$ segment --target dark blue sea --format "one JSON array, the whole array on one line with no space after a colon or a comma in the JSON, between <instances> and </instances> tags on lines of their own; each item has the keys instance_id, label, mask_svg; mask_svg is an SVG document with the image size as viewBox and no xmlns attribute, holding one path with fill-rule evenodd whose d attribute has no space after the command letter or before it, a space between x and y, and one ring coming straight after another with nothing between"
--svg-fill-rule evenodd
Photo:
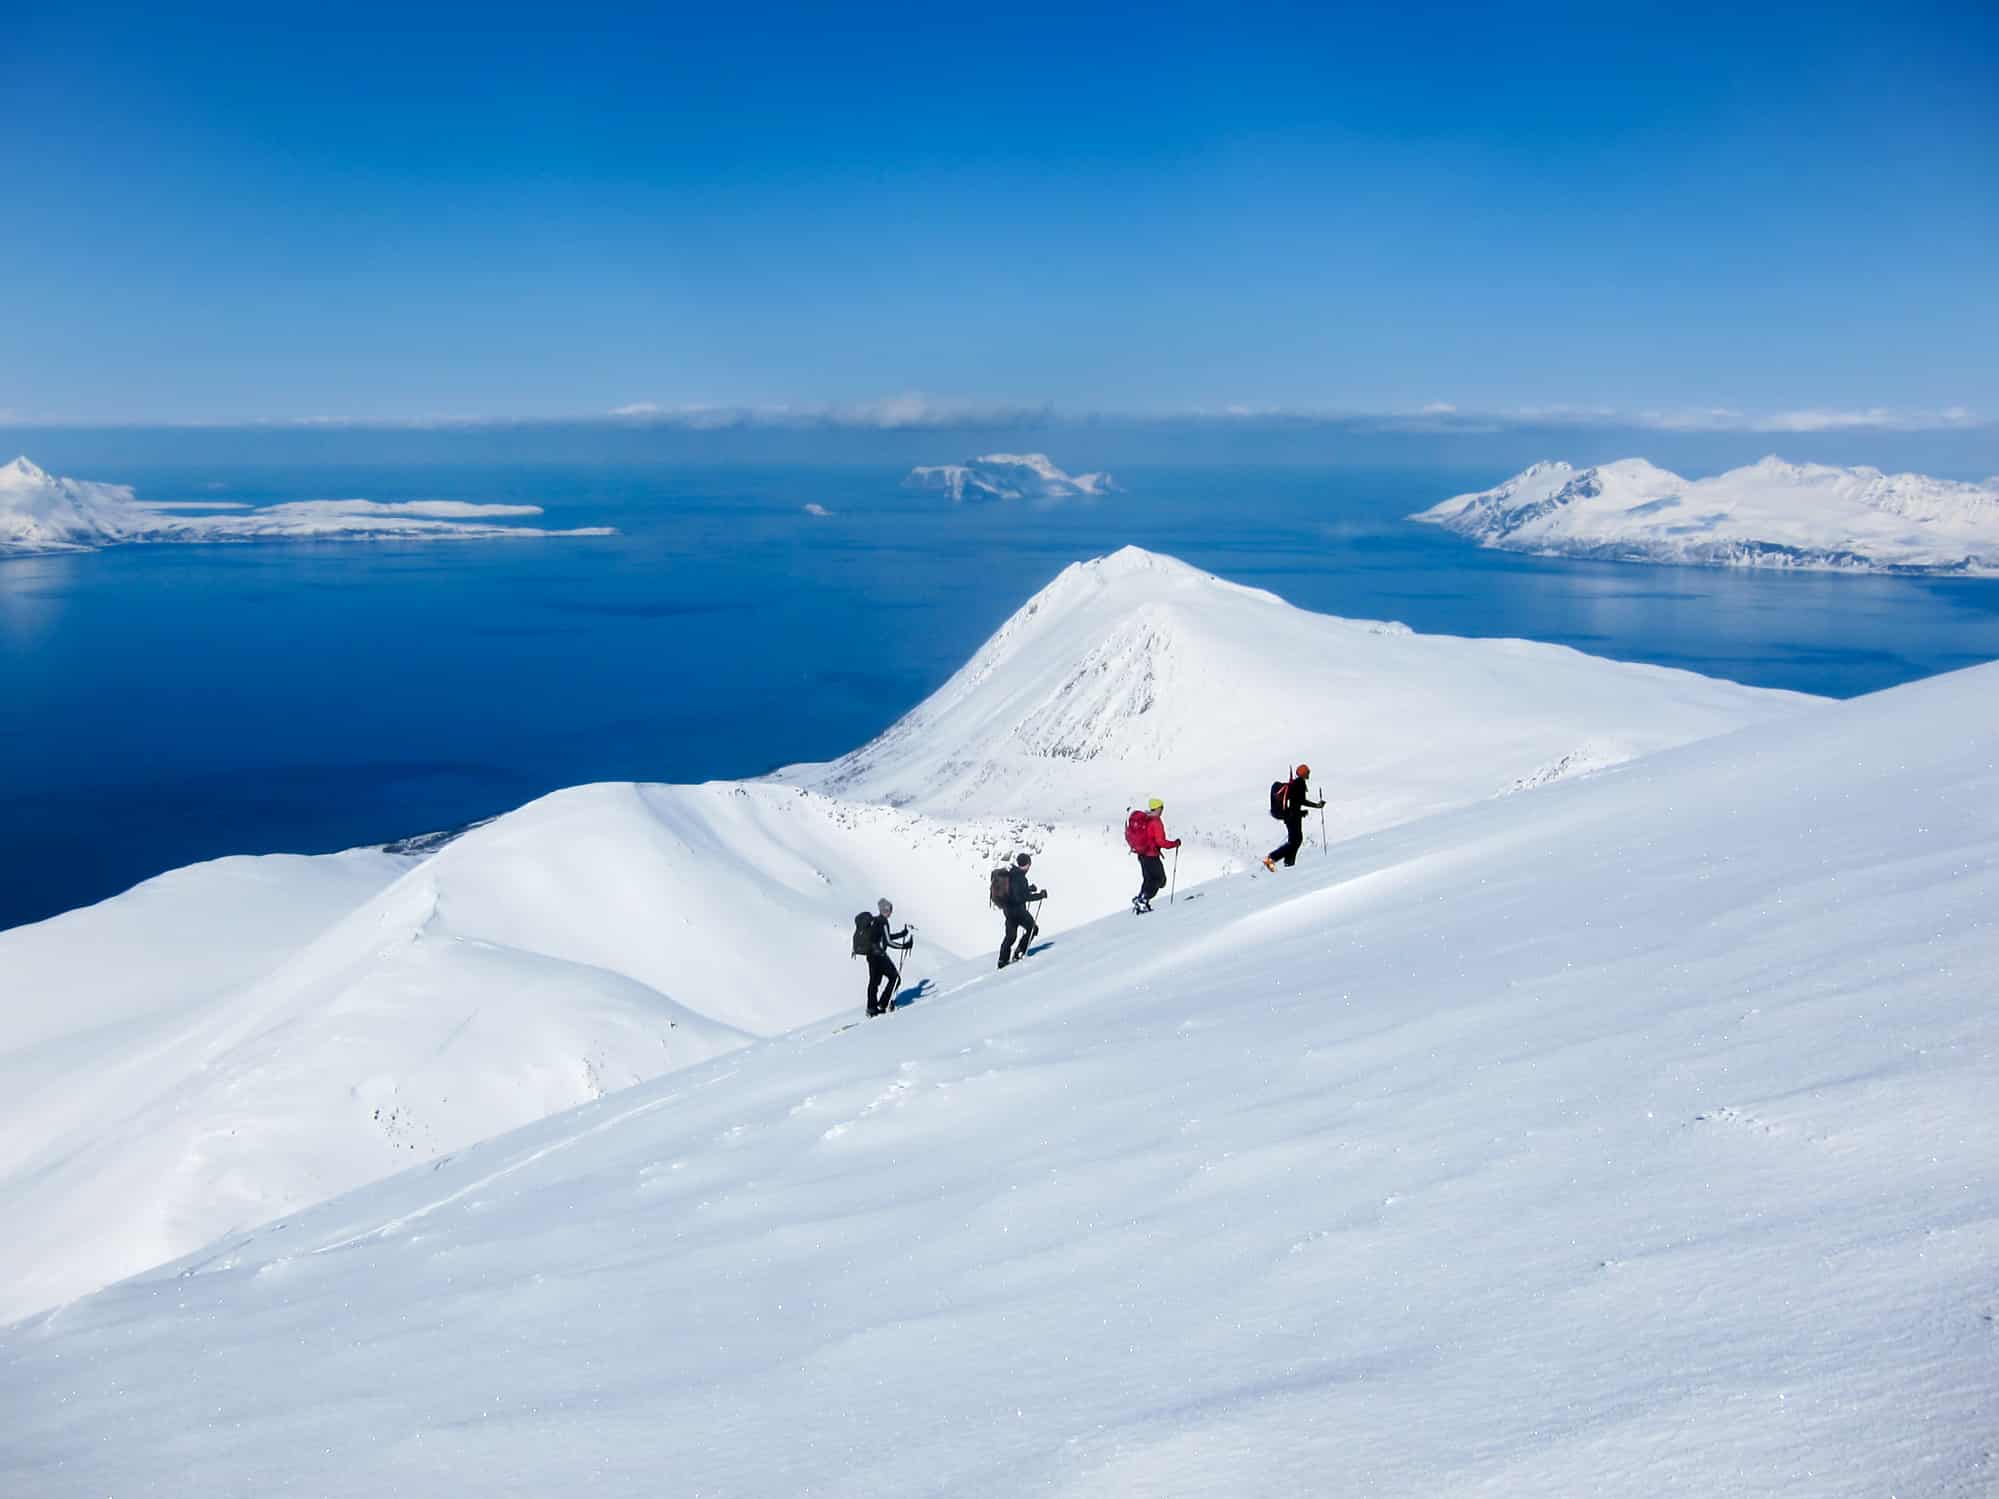
<instances>
[{"instance_id":1,"label":"dark blue sea","mask_svg":"<svg viewBox=\"0 0 1999 1499\"><path fill-rule=\"evenodd\" d=\"M831 756L863 742L939 685L1011 611L1069 561L1137 542L1328 613L1402 620L1420 631L1530 638L1767 685L1846 697L1999 656L1999 583L1752 573L1542 560L1492 553L1400 519L1411 510L1506 476L1495 470L1210 467L1121 471L1124 494L1054 507L962 505L899 488L902 468L461 465L240 468L202 465L77 473L135 483L146 498L267 501L328 497L542 503L550 525L615 525L615 538L438 543L163 546L0 562L0 927L103 898L163 869L229 852L324 851L461 825L565 785L602 779L704 780Z\"/></svg>"}]
</instances>

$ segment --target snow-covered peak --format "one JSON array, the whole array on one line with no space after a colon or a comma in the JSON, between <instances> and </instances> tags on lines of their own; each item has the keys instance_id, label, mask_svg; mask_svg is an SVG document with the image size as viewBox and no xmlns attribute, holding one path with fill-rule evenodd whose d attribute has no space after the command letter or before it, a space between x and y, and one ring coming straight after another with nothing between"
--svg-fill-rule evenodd
<instances>
[{"instance_id":1,"label":"snow-covered peak","mask_svg":"<svg viewBox=\"0 0 1999 1499\"><path fill-rule=\"evenodd\" d=\"M1180 559L1128 544L1111 554L1067 564L1057 576L1017 611L1016 618L1070 606L1080 599L1098 597L1104 590L1123 589L1150 596L1187 588L1240 590L1243 586L1229 583Z\"/></svg>"},{"instance_id":2,"label":"snow-covered peak","mask_svg":"<svg viewBox=\"0 0 1999 1499\"><path fill-rule=\"evenodd\" d=\"M1966 484L1909 473L1889 475L1875 468L1792 463L1774 455L1712 478L1690 481L1641 459L1624 459L1574 473L1563 463L1540 462L1489 490L1454 497L1415 515L1496 548L1612 559L1850 570L1881 569L1999 573L1999 486Z\"/></svg>"},{"instance_id":3,"label":"snow-covered peak","mask_svg":"<svg viewBox=\"0 0 1999 1499\"><path fill-rule=\"evenodd\" d=\"M130 487L54 477L22 455L0 469L0 554L76 551L124 540L145 523L145 513L136 504Z\"/></svg>"},{"instance_id":4,"label":"snow-covered peak","mask_svg":"<svg viewBox=\"0 0 1999 1499\"><path fill-rule=\"evenodd\" d=\"M1299 610L1271 593L1223 580L1176 559L1132 547L1068 567L1020 608L949 682L874 742L831 764L788 770L782 778L831 793L954 815L972 811L1061 820L1103 816L1156 793L1182 817L1248 845L1260 834L1258 789L1271 773L1302 760L1333 766L1367 810L1346 813L1378 827L1445 800L1493 794L1534 778L1564 756L1547 754L1552 743L1568 743L1589 767L1792 708L1801 700L1539 645L1416 635L1400 624L1343 619ZM1607 732L1603 708L1614 702L1618 728Z\"/></svg>"},{"instance_id":5,"label":"snow-covered peak","mask_svg":"<svg viewBox=\"0 0 1999 1499\"><path fill-rule=\"evenodd\" d=\"M955 502L967 499L1018 500L1023 499L1049 500L1111 493L1116 487L1109 474L1100 472L1072 475L1059 468L1045 453L1020 454L994 453L975 458L964 464L920 466L911 470L904 482L906 487L945 493Z\"/></svg>"}]
</instances>

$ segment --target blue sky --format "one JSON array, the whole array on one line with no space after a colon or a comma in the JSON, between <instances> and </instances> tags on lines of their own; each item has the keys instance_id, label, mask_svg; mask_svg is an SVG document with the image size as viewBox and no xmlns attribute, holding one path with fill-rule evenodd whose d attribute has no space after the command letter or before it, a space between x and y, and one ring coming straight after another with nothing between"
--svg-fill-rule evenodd
<instances>
[{"instance_id":1,"label":"blue sky","mask_svg":"<svg viewBox=\"0 0 1999 1499\"><path fill-rule=\"evenodd\" d=\"M18 1L0 15L0 418L19 424L582 417L626 407L812 410L867 424L1045 406L1064 413L1281 412L1614 412L1643 424L1978 424L1999 408L1999 26L1986 6L1574 8L1238 6L942 12L930 6L531 11L476 7L113 8Z\"/></svg>"}]
</instances>

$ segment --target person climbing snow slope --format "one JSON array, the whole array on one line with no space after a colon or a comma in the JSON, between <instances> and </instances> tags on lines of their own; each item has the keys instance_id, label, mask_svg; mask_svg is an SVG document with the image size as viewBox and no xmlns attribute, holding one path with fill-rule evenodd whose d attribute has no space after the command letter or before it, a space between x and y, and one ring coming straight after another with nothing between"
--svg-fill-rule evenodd
<instances>
[{"instance_id":1,"label":"person climbing snow slope","mask_svg":"<svg viewBox=\"0 0 1999 1499\"><path fill-rule=\"evenodd\" d=\"M1127 845L1138 858L1141 871L1141 887L1131 904L1136 915L1151 911L1151 900L1168 882L1162 855L1163 850L1180 848L1180 840L1168 839L1163 823L1163 800L1152 798L1144 810L1134 810L1128 816L1126 826Z\"/></svg>"},{"instance_id":2,"label":"person climbing snow slope","mask_svg":"<svg viewBox=\"0 0 1999 1499\"><path fill-rule=\"evenodd\" d=\"M997 966L1003 970L1011 961L1026 957L1031 942L1038 932L1038 925L1027 910L1028 902L1044 898L1047 892L1032 885L1029 878L1031 855L1022 851L1010 868L995 871L995 893L1005 917L1005 929Z\"/></svg>"},{"instance_id":3,"label":"person climbing snow slope","mask_svg":"<svg viewBox=\"0 0 1999 1499\"><path fill-rule=\"evenodd\" d=\"M1288 867L1294 867L1297 854L1304 841L1303 825L1307 810L1325 806L1324 800L1314 801L1309 798L1310 765L1298 764L1290 782L1274 783L1271 790L1271 814L1285 823L1287 841L1270 852L1262 861L1267 870L1274 870L1279 859Z\"/></svg>"},{"instance_id":4,"label":"person climbing snow slope","mask_svg":"<svg viewBox=\"0 0 1999 1499\"><path fill-rule=\"evenodd\" d=\"M913 928L907 925L899 932L890 932L893 903L885 897L879 900L876 914L858 913L853 951L868 958L867 1016L872 1017L887 1013L893 1008L893 995L900 981L898 970L889 955L891 951L906 951L913 946Z\"/></svg>"}]
</instances>

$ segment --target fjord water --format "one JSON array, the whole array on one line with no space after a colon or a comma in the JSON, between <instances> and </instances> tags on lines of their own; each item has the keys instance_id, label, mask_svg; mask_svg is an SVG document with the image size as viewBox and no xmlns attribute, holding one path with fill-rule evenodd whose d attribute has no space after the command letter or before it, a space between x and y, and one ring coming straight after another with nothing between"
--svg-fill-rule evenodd
<instances>
[{"instance_id":1,"label":"fjord water","mask_svg":"<svg viewBox=\"0 0 1999 1499\"><path fill-rule=\"evenodd\" d=\"M0 775L0 927L92 902L166 868L227 853L329 850L461 825L563 785L606 779L696 780L749 774L854 748L934 689L1028 596L1068 562L1135 542L1328 613L1402 620L1420 631L1533 638L1763 685L1846 697L1999 656L1999 584L1967 580L1801 575L1587 563L1489 553L1401 517L1500 476L1484 470L1183 468L1123 471L1123 494L1057 506L961 505L900 489L901 468L451 465L226 470L209 466L105 473L153 499L274 501L329 497L542 503L548 526L614 525L617 537L436 543L159 546L0 562Z\"/></svg>"}]
</instances>

